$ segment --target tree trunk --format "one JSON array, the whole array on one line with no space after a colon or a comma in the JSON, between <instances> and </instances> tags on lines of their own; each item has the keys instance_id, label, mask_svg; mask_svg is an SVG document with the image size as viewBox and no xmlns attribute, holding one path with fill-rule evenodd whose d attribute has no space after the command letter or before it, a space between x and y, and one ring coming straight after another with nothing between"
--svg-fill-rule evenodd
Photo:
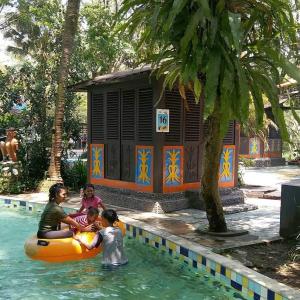
<instances>
[{"instance_id":1,"label":"tree trunk","mask_svg":"<svg viewBox=\"0 0 300 300\"><path fill-rule=\"evenodd\" d=\"M52 130L52 143L50 164L48 174L51 180L56 181L61 181L61 171L60 173L61 165L62 142L63 122L65 102L65 94L68 74L70 58L72 53L76 31L78 23L80 0L68 0L66 12L65 17L65 21L62 39L62 53L60 63L58 78L58 91L56 104L55 111L55 115L54 126Z\"/></svg>"},{"instance_id":2,"label":"tree trunk","mask_svg":"<svg viewBox=\"0 0 300 300\"><path fill-rule=\"evenodd\" d=\"M204 163L203 173L201 183L202 189L202 193L206 208L207 217L209 222L209 231L218 232L226 232L227 228L218 188L219 176L219 166L221 154L222 150L223 140L221 133L221 113L220 108L219 101L216 101L213 113L208 119L208 134L206 138L203 163Z\"/></svg>"}]
</instances>

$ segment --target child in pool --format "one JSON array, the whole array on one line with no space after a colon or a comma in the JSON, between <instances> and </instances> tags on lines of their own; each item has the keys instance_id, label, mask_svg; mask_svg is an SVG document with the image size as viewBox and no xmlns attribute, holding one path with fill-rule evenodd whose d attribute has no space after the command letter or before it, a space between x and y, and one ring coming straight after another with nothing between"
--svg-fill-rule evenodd
<instances>
[{"instance_id":1,"label":"child in pool","mask_svg":"<svg viewBox=\"0 0 300 300\"><path fill-rule=\"evenodd\" d=\"M123 248L123 238L121 228L113 226L114 222L118 221L118 217L116 212L112 209L108 209L103 211L101 215L103 228L99 231L97 233L93 241L89 244L84 241L79 237L74 237L87 248L92 249L99 246L101 244L103 247L103 253L102 264L106 266L117 266L122 265L127 263L128 261Z\"/></svg>"},{"instance_id":2,"label":"child in pool","mask_svg":"<svg viewBox=\"0 0 300 300\"><path fill-rule=\"evenodd\" d=\"M79 210L78 209L78 213L85 212L87 212L87 210L89 207L93 207L97 208L101 207L104 211L106 209L105 205L103 203L102 199L101 199L94 194L95 189L93 184L86 184L83 190L83 193L82 204Z\"/></svg>"},{"instance_id":3,"label":"child in pool","mask_svg":"<svg viewBox=\"0 0 300 300\"><path fill-rule=\"evenodd\" d=\"M77 212L73 214L69 214L70 217L74 218L81 215L86 214L89 207L101 208L104 210L106 209L105 205L103 203L102 199L94 195L94 185L92 184L86 184L83 189L83 195L80 208Z\"/></svg>"},{"instance_id":4,"label":"child in pool","mask_svg":"<svg viewBox=\"0 0 300 300\"><path fill-rule=\"evenodd\" d=\"M94 207L89 207L87 213L88 214L81 215L73 218L74 220L84 228L89 229L92 231L96 231L100 228L100 224L97 220L99 216L99 209ZM77 232L77 229L73 227L71 229L75 232Z\"/></svg>"}]
</instances>

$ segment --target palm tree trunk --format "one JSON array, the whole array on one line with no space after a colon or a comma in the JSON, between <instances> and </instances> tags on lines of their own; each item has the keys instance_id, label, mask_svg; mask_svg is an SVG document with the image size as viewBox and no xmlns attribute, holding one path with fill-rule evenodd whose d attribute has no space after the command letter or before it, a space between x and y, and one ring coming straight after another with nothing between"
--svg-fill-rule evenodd
<instances>
[{"instance_id":1,"label":"palm tree trunk","mask_svg":"<svg viewBox=\"0 0 300 300\"><path fill-rule=\"evenodd\" d=\"M70 59L74 45L74 41L78 23L80 0L68 0L66 12L65 17L65 21L62 39L62 54L60 62L59 72L58 77L58 91L56 104L55 111L55 116L54 125L52 133L52 143L50 164L48 174L51 180L57 181L61 181L61 175L60 170L61 164L62 142L63 122L65 102L65 95L69 66Z\"/></svg>"},{"instance_id":2,"label":"palm tree trunk","mask_svg":"<svg viewBox=\"0 0 300 300\"><path fill-rule=\"evenodd\" d=\"M203 158L204 165L202 179L201 178L202 194L206 208L206 212L209 223L209 231L218 232L226 232L227 228L222 205L221 203L218 186L219 178L219 165L222 149L223 142L221 132L221 112L220 108L219 101L216 101L213 113L208 119L208 135L206 138L204 153L204 160Z\"/></svg>"}]
</instances>

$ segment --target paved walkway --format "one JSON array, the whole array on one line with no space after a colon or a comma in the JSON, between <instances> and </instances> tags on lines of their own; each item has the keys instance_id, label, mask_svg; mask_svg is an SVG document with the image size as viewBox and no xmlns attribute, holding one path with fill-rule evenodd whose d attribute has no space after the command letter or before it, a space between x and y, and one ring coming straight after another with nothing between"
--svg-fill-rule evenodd
<instances>
[{"instance_id":1,"label":"paved walkway","mask_svg":"<svg viewBox=\"0 0 300 300\"><path fill-rule=\"evenodd\" d=\"M300 179L300 167L296 166L277 166L279 167L257 168L248 168L243 170L243 178L246 185L243 189L244 193L249 197L270 198L280 199L281 193L281 184L287 183L292 180Z\"/></svg>"}]
</instances>

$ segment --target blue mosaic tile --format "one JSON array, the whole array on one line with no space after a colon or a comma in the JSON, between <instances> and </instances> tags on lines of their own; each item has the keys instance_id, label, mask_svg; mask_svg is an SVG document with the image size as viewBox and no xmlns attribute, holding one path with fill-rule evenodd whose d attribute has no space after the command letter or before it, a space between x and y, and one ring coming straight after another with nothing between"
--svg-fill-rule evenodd
<instances>
[{"instance_id":1,"label":"blue mosaic tile","mask_svg":"<svg viewBox=\"0 0 300 300\"><path fill-rule=\"evenodd\" d=\"M236 282L242 285L242 276L240 274L236 274Z\"/></svg>"},{"instance_id":2,"label":"blue mosaic tile","mask_svg":"<svg viewBox=\"0 0 300 300\"><path fill-rule=\"evenodd\" d=\"M216 263L213 261L211 259L209 265L211 269L216 270Z\"/></svg>"},{"instance_id":3,"label":"blue mosaic tile","mask_svg":"<svg viewBox=\"0 0 300 300\"><path fill-rule=\"evenodd\" d=\"M220 275L220 280L224 283L228 285L232 284L231 283L231 280L227 277L224 275Z\"/></svg>"},{"instance_id":4,"label":"blue mosaic tile","mask_svg":"<svg viewBox=\"0 0 300 300\"><path fill-rule=\"evenodd\" d=\"M11 204L11 200L9 199L4 199L4 203L7 204Z\"/></svg>"},{"instance_id":5,"label":"blue mosaic tile","mask_svg":"<svg viewBox=\"0 0 300 300\"><path fill-rule=\"evenodd\" d=\"M220 273L225 276L226 274L226 268L225 267L221 265L221 268Z\"/></svg>"},{"instance_id":6,"label":"blue mosaic tile","mask_svg":"<svg viewBox=\"0 0 300 300\"><path fill-rule=\"evenodd\" d=\"M192 260L193 260L197 261L198 255L198 254L193 251L189 250L188 257Z\"/></svg>"},{"instance_id":7,"label":"blue mosaic tile","mask_svg":"<svg viewBox=\"0 0 300 300\"><path fill-rule=\"evenodd\" d=\"M260 295L259 295L255 293L254 292L254 296L253 299L256 300L260 300L261 299Z\"/></svg>"},{"instance_id":8,"label":"blue mosaic tile","mask_svg":"<svg viewBox=\"0 0 300 300\"><path fill-rule=\"evenodd\" d=\"M275 295L274 291L268 290L267 299L268 300L274 300L275 299Z\"/></svg>"},{"instance_id":9,"label":"blue mosaic tile","mask_svg":"<svg viewBox=\"0 0 300 300\"><path fill-rule=\"evenodd\" d=\"M197 261L193 260L192 263L193 267L196 268L197 268Z\"/></svg>"},{"instance_id":10,"label":"blue mosaic tile","mask_svg":"<svg viewBox=\"0 0 300 300\"><path fill-rule=\"evenodd\" d=\"M254 292L255 292L255 282L253 282L253 281L249 279L248 288Z\"/></svg>"},{"instance_id":11,"label":"blue mosaic tile","mask_svg":"<svg viewBox=\"0 0 300 300\"><path fill-rule=\"evenodd\" d=\"M240 291L242 291L242 285L232 280L231 281L231 286L236 289Z\"/></svg>"},{"instance_id":12,"label":"blue mosaic tile","mask_svg":"<svg viewBox=\"0 0 300 300\"><path fill-rule=\"evenodd\" d=\"M180 254L181 254L187 257L189 256L189 250L186 248L182 246L180 246Z\"/></svg>"},{"instance_id":13,"label":"blue mosaic tile","mask_svg":"<svg viewBox=\"0 0 300 300\"><path fill-rule=\"evenodd\" d=\"M166 239L162 238L162 245L165 246L166 246Z\"/></svg>"},{"instance_id":14,"label":"blue mosaic tile","mask_svg":"<svg viewBox=\"0 0 300 300\"><path fill-rule=\"evenodd\" d=\"M254 291L253 289L254 293L255 293L259 295L261 295L261 285L259 283L255 282L254 283Z\"/></svg>"},{"instance_id":15,"label":"blue mosaic tile","mask_svg":"<svg viewBox=\"0 0 300 300\"><path fill-rule=\"evenodd\" d=\"M202 256L202 265L206 266L206 257Z\"/></svg>"}]
</instances>

